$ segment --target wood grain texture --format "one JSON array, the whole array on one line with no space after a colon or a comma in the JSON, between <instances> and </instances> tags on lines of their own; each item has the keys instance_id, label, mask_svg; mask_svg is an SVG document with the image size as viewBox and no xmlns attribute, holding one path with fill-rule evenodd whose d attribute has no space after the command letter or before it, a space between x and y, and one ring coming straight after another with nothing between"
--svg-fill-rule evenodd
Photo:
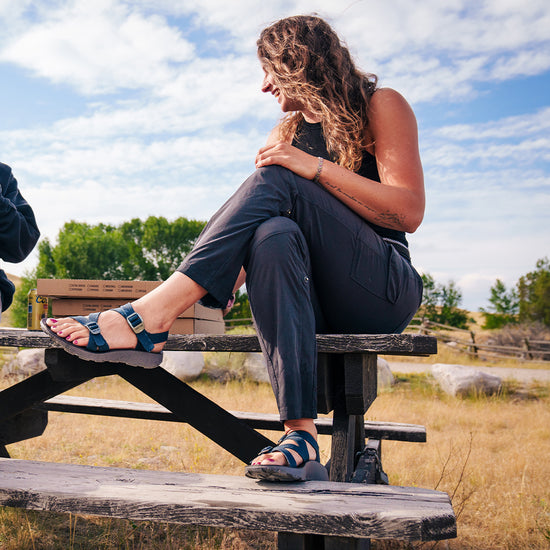
<instances>
[{"instance_id":1,"label":"wood grain texture","mask_svg":"<svg viewBox=\"0 0 550 550\"><path fill-rule=\"evenodd\" d=\"M347 483L315 482L282 484L257 482L244 477L189 474L170 472L107 468L5 459L0 459L0 505L49 511L210 526L367 538L416 540L438 540L456 537L456 524L448 494L424 489Z\"/></svg>"},{"instance_id":2,"label":"wood grain texture","mask_svg":"<svg viewBox=\"0 0 550 550\"><path fill-rule=\"evenodd\" d=\"M51 398L43 403L36 404L35 408L52 411L142 419L177 422L183 421L165 407L156 403L135 402L75 396L62 395ZM424 426L415 424L369 421L364 421L365 437L378 439L417 442L426 442L426 430ZM282 430L283 427L278 414L232 411L227 412L242 420L255 429ZM325 435L332 433L332 418L319 418L314 421L319 433Z\"/></svg>"},{"instance_id":3,"label":"wood grain texture","mask_svg":"<svg viewBox=\"0 0 550 550\"><path fill-rule=\"evenodd\" d=\"M437 341L434 337L416 334L378 334L373 335L317 335L318 352L331 353L346 353L369 352L392 355L429 355L437 352ZM165 350L196 351L230 351L239 352L260 351L258 339L255 335L170 335ZM42 347L56 347L50 337L39 331L30 331L23 329L1 327L0 332L0 346L41 348Z\"/></svg>"}]
</instances>

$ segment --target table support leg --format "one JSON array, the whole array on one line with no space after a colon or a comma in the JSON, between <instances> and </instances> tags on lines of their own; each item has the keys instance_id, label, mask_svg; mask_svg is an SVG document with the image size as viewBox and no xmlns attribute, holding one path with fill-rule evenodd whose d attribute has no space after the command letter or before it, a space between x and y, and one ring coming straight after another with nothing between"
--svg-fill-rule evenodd
<instances>
[{"instance_id":1,"label":"table support leg","mask_svg":"<svg viewBox=\"0 0 550 550\"><path fill-rule=\"evenodd\" d=\"M70 382L74 379L110 375L118 375L163 406L167 408L183 421L189 424L235 456L246 463L253 459L261 449L274 443L222 408L162 368L147 369L114 363L95 363L83 360L59 349L49 349L46 361L56 380L63 381L71 387L81 382ZM48 398L62 392L58 391Z\"/></svg>"},{"instance_id":2,"label":"table support leg","mask_svg":"<svg viewBox=\"0 0 550 550\"><path fill-rule=\"evenodd\" d=\"M18 414L38 403L62 393L77 386L93 377L69 381L54 381L48 371L42 371L0 392L0 422L1 422Z\"/></svg>"},{"instance_id":3,"label":"table support leg","mask_svg":"<svg viewBox=\"0 0 550 550\"><path fill-rule=\"evenodd\" d=\"M159 368L148 370L130 367L125 367L119 372L120 376L191 425L202 433L245 463L249 463L263 447L275 445L270 440L198 392L163 369Z\"/></svg>"},{"instance_id":4,"label":"table support leg","mask_svg":"<svg viewBox=\"0 0 550 550\"><path fill-rule=\"evenodd\" d=\"M278 533L278 543L277 550L370 550L370 539L360 539L345 537L335 537L309 534L305 535L294 533Z\"/></svg>"},{"instance_id":5,"label":"table support leg","mask_svg":"<svg viewBox=\"0 0 550 550\"><path fill-rule=\"evenodd\" d=\"M295 533L278 533L277 550L323 550L324 547L323 536L310 534L306 535Z\"/></svg>"},{"instance_id":6,"label":"table support leg","mask_svg":"<svg viewBox=\"0 0 550 550\"><path fill-rule=\"evenodd\" d=\"M331 360L332 376L332 382L334 390L333 401L333 428L330 467L330 481L350 482L354 473L357 456L363 450L365 443L364 414L375 398L377 393L377 359L375 353L367 354L345 354L341 356L336 356ZM326 536L324 540L323 550L370 550L370 540L344 537L332 537Z\"/></svg>"}]
</instances>

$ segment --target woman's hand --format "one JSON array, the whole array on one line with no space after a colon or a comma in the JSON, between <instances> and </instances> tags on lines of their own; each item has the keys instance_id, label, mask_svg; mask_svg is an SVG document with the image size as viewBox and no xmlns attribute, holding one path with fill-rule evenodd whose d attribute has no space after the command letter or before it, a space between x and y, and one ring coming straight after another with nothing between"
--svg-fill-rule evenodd
<instances>
[{"instance_id":1,"label":"woman's hand","mask_svg":"<svg viewBox=\"0 0 550 550\"><path fill-rule=\"evenodd\" d=\"M319 184L362 217L380 226L410 233L416 230L423 218L425 205L423 172L419 154L417 124L413 111L402 96L390 88L381 88L374 93L369 104L369 128L365 128L365 142L371 144L369 150L375 157L381 182L368 179L328 160L324 161L319 179ZM280 141L280 133L278 126L272 130L266 146L260 149L256 157L256 168L280 164L302 177L311 180L316 176L319 162L317 158L294 147L288 142Z\"/></svg>"},{"instance_id":2,"label":"woman's hand","mask_svg":"<svg viewBox=\"0 0 550 550\"><path fill-rule=\"evenodd\" d=\"M318 158L311 155L300 150L288 143L283 141L278 141L267 145L259 150L255 160L255 164L256 168L273 165L279 165L289 169L296 174L306 179L312 180L315 176L318 164Z\"/></svg>"}]
</instances>

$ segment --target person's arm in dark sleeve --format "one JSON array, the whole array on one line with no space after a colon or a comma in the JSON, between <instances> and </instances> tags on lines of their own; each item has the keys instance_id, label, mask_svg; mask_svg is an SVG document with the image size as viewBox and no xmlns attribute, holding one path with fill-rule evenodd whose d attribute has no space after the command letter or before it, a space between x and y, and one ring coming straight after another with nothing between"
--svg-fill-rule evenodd
<instances>
[{"instance_id":1,"label":"person's arm in dark sleeve","mask_svg":"<svg viewBox=\"0 0 550 550\"><path fill-rule=\"evenodd\" d=\"M11 168L4 164L0 163L0 184L1 188L0 201L0 258L7 262L16 263L25 259L32 250L37 242L40 235L32 208L25 200L19 191L16 179L12 175Z\"/></svg>"}]
</instances>

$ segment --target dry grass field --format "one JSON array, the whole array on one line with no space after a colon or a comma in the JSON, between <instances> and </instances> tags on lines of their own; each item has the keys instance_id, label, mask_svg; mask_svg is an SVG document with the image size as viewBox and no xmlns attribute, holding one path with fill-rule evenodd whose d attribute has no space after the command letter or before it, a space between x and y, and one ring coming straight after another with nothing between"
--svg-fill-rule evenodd
<instances>
[{"instance_id":1,"label":"dry grass field","mask_svg":"<svg viewBox=\"0 0 550 550\"><path fill-rule=\"evenodd\" d=\"M373 548L540 549L550 549L550 386L537 386L520 392L509 382L502 395L490 397L453 398L442 394L425 375L398 376L398 383L390 389L382 391L367 415L368 419L425 424L428 435L428 443L383 442L383 463L391 484L435 488L450 493L458 520L458 538L452 541L409 545L405 543L374 541ZM244 465L188 426L152 421L107 418L52 412L44 436L8 446L13 458L162 470L242 475ZM52 549L209 549L275 549L276 543L273 533L239 532L61 515L0 508L0 546L1 550ZM227 383L199 380L192 385L228 409L277 412L270 386L237 379ZM75 395L131 400L149 400L146 396L121 380L112 377L94 380L71 391ZM321 437L322 458L328 459L329 438ZM8 381L0 381L0 387L8 386Z\"/></svg>"}]
</instances>

